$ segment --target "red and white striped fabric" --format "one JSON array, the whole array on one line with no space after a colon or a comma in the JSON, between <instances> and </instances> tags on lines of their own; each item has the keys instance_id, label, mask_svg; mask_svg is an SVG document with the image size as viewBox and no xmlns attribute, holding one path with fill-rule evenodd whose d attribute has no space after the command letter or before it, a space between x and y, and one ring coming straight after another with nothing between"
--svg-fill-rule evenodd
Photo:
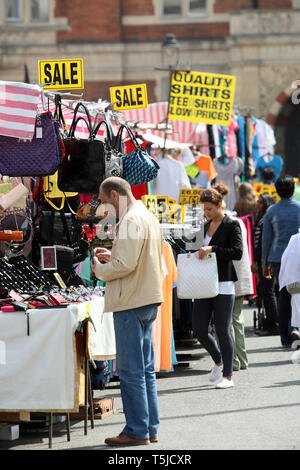
<instances>
[{"instance_id":1,"label":"red and white striped fabric","mask_svg":"<svg viewBox=\"0 0 300 470\"><path fill-rule=\"evenodd\" d=\"M0 81L0 135L31 140L34 134L35 124L39 99L41 92L39 85L33 85L17 82Z\"/></svg>"},{"instance_id":2,"label":"red and white striped fabric","mask_svg":"<svg viewBox=\"0 0 300 470\"><path fill-rule=\"evenodd\" d=\"M209 152L207 127L205 123L174 120L169 120L169 122L173 128L173 133L167 134L167 138L182 143L190 143L194 145L201 145L201 151L204 153ZM168 103L166 102L156 102L148 105L148 108L135 110L122 111L122 114L125 120L132 121L139 121L150 124L157 124L162 122L166 119ZM151 132L162 137L164 136L164 132L152 130Z\"/></svg>"}]
</instances>

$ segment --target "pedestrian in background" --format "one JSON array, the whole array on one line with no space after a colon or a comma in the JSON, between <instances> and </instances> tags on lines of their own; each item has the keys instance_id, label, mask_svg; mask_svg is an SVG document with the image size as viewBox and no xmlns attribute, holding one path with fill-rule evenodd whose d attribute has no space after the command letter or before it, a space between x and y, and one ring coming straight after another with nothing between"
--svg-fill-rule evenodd
<instances>
[{"instance_id":1,"label":"pedestrian in background","mask_svg":"<svg viewBox=\"0 0 300 470\"><path fill-rule=\"evenodd\" d=\"M249 215L255 215L256 210L257 196L251 184L246 182L244 182L239 185L238 190L237 200L233 210L237 213L238 217Z\"/></svg>"},{"instance_id":2,"label":"pedestrian in background","mask_svg":"<svg viewBox=\"0 0 300 470\"><path fill-rule=\"evenodd\" d=\"M233 308L231 328L231 333L234 344L233 371L237 371L248 368L248 360L245 342L244 324L243 305L244 296L253 294L253 285L249 253L247 241L247 230L242 220L237 219L240 225L242 235L243 249L242 259L238 260L233 260L233 263L238 279L235 283L235 299Z\"/></svg>"},{"instance_id":3,"label":"pedestrian in background","mask_svg":"<svg viewBox=\"0 0 300 470\"><path fill-rule=\"evenodd\" d=\"M253 256L252 271L254 272L257 284L258 301L263 304L265 311L265 317L263 321L262 330L256 333L262 336L269 335L279 335L278 322L277 301L275 289L274 277L267 278L263 276L261 260L262 254L262 240L264 216L268 208L273 205L275 201L272 196L267 193L264 193L259 196L257 203L257 212L254 231L254 243Z\"/></svg>"},{"instance_id":4,"label":"pedestrian in background","mask_svg":"<svg viewBox=\"0 0 300 470\"><path fill-rule=\"evenodd\" d=\"M294 178L287 176L278 178L275 184L276 191L281 199L278 203L268 208L265 214L263 223L262 246L262 257L263 275L269 279L273 274L278 285L278 282L282 255L287 246L292 235L297 234L300 227L300 203L294 200L293 197L295 187ZM299 338L298 329L291 328L291 297L286 288L284 286L279 293L278 309L279 325L282 346L290 348L293 341Z\"/></svg>"}]
</instances>

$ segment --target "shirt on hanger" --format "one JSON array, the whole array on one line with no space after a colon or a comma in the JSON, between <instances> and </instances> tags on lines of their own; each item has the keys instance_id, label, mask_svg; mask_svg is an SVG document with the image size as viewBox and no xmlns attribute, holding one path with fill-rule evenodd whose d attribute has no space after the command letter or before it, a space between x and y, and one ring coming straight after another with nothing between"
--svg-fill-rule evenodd
<instances>
[{"instance_id":1,"label":"shirt on hanger","mask_svg":"<svg viewBox=\"0 0 300 470\"><path fill-rule=\"evenodd\" d=\"M258 178L259 182L262 182L262 173L264 169L268 167L273 169L275 173L274 181L276 181L278 178L282 169L283 165L283 160L280 156L276 155L274 155L274 157L269 161L265 161L264 157L260 157L257 162L256 169L257 175L258 173Z\"/></svg>"},{"instance_id":2,"label":"shirt on hanger","mask_svg":"<svg viewBox=\"0 0 300 470\"><path fill-rule=\"evenodd\" d=\"M199 170L199 171L203 171L208 173L208 178L210 182L213 179L217 176L217 172L214 165L213 161L211 157L206 155L201 155L201 157L196 161L194 165L196 165Z\"/></svg>"},{"instance_id":3,"label":"shirt on hanger","mask_svg":"<svg viewBox=\"0 0 300 470\"><path fill-rule=\"evenodd\" d=\"M156 160L160 167L157 178L153 180L153 194L166 195L178 201L181 188L187 189L191 189L191 185L184 166L181 162L175 160L168 155L164 157L159 156Z\"/></svg>"},{"instance_id":4,"label":"shirt on hanger","mask_svg":"<svg viewBox=\"0 0 300 470\"><path fill-rule=\"evenodd\" d=\"M236 176L240 172L239 159L237 158L232 158L226 164L222 163L217 160L214 164L217 172L216 182L225 184L229 189L228 195L224 198L226 205L227 209L233 211L236 201L236 183L235 185Z\"/></svg>"}]
</instances>

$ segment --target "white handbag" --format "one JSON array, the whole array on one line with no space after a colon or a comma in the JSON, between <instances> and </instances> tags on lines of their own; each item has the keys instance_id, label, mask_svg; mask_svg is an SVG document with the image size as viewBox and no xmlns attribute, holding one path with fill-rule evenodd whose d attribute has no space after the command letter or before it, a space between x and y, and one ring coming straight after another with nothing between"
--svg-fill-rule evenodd
<instances>
[{"instance_id":1,"label":"white handbag","mask_svg":"<svg viewBox=\"0 0 300 470\"><path fill-rule=\"evenodd\" d=\"M212 298L217 296L219 292L219 285L217 265L216 254L212 253L207 254L205 258L201 260L199 258L198 252L194 253L184 254L179 254L177 258L177 297L183 299L199 299Z\"/></svg>"}]
</instances>

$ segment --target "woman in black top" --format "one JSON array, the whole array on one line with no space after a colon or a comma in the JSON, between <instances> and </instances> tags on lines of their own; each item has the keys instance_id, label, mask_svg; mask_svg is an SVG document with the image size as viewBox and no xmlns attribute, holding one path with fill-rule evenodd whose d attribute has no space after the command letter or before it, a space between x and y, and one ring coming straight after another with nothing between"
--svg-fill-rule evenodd
<instances>
[{"instance_id":1,"label":"woman in black top","mask_svg":"<svg viewBox=\"0 0 300 470\"><path fill-rule=\"evenodd\" d=\"M232 380L233 358L233 343L230 331L231 318L235 298L234 283L237 277L232 261L241 259L243 250L241 229L238 221L224 214L223 198L228 192L228 188L224 185L218 185L218 190L212 189L203 191L200 196L200 202L204 204L204 214L208 221L205 225L204 232L204 245L199 252L199 260L203 259L208 253L215 252L217 260L219 281L219 293L216 297L208 299L198 299L194 301L193 318L193 328L194 334L202 345L210 354L215 363L210 375L210 381L217 382L216 388L228 388L234 385ZM218 347L213 335L209 333L209 325L213 317L220 348Z\"/></svg>"}]
</instances>

